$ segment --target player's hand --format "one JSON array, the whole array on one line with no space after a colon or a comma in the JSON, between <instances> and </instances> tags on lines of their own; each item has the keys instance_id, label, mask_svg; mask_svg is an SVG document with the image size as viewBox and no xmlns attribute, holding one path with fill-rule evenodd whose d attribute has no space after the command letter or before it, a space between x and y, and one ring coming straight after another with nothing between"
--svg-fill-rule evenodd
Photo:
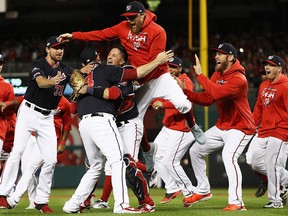
<instances>
[{"instance_id":1,"label":"player's hand","mask_svg":"<svg viewBox=\"0 0 288 216\"><path fill-rule=\"evenodd\" d=\"M159 64L163 64L173 59L174 55L174 52L171 50L167 50L169 51L164 51L158 54L155 60L159 62Z\"/></svg>"},{"instance_id":2,"label":"player's hand","mask_svg":"<svg viewBox=\"0 0 288 216\"><path fill-rule=\"evenodd\" d=\"M65 149L65 145L61 144L58 144L57 149L57 154L63 153Z\"/></svg>"},{"instance_id":3,"label":"player's hand","mask_svg":"<svg viewBox=\"0 0 288 216\"><path fill-rule=\"evenodd\" d=\"M196 64L193 66L196 74L198 75L202 74L202 70L200 62L198 57L195 53L195 56Z\"/></svg>"},{"instance_id":4,"label":"player's hand","mask_svg":"<svg viewBox=\"0 0 288 216\"><path fill-rule=\"evenodd\" d=\"M73 34L69 33L66 33L62 34L57 37L57 41L61 43L69 42L69 41L73 40Z\"/></svg>"},{"instance_id":5,"label":"player's hand","mask_svg":"<svg viewBox=\"0 0 288 216\"><path fill-rule=\"evenodd\" d=\"M162 102L157 100L158 101L156 101L152 104L152 108L155 110L157 110L161 108L163 108L163 103Z\"/></svg>"},{"instance_id":6,"label":"player's hand","mask_svg":"<svg viewBox=\"0 0 288 216\"><path fill-rule=\"evenodd\" d=\"M62 79L62 75L61 71L58 71L56 76L55 76L51 79L53 83L53 85L56 85L60 83Z\"/></svg>"}]
</instances>

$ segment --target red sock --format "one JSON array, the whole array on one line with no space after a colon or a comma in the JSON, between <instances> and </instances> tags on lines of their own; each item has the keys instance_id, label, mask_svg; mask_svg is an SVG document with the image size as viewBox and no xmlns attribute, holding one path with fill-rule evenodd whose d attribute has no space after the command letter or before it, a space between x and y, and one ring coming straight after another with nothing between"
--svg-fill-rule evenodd
<instances>
[{"instance_id":1,"label":"red sock","mask_svg":"<svg viewBox=\"0 0 288 216\"><path fill-rule=\"evenodd\" d=\"M136 162L136 167L143 172L148 172L146 170L146 166L147 165L143 164L140 160Z\"/></svg>"},{"instance_id":2,"label":"red sock","mask_svg":"<svg viewBox=\"0 0 288 216\"><path fill-rule=\"evenodd\" d=\"M140 145L141 146L143 151L145 152L149 152L150 150L150 145L147 137L146 130L144 127L143 134L143 135Z\"/></svg>"},{"instance_id":3,"label":"red sock","mask_svg":"<svg viewBox=\"0 0 288 216\"><path fill-rule=\"evenodd\" d=\"M100 199L103 201L108 202L108 200L112 190L112 187L111 176L105 176L105 178L103 188L102 195Z\"/></svg>"}]
</instances>

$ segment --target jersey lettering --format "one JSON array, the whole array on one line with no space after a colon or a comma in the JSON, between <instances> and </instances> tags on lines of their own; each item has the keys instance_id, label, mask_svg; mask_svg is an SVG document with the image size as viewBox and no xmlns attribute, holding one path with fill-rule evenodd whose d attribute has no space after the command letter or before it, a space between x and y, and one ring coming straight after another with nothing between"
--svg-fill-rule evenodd
<instances>
[{"instance_id":1,"label":"jersey lettering","mask_svg":"<svg viewBox=\"0 0 288 216\"><path fill-rule=\"evenodd\" d=\"M267 88L264 88L262 94L261 98L264 105L267 107L273 102L275 98L277 93L277 89L271 89L271 87Z\"/></svg>"},{"instance_id":2,"label":"jersey lettering","mask_svg":"<svg viewBox=\"0 0 288 216\"><path fill-rule=\"evenodd\" d=\"M127 38L128 42L129 40L130 42L133 46L135 50L138 50L142 48L142 47L146 45L148 38L148 33L146 32L140 32L136 35L135 35L129 31Z\"/></svg>"}]
</instances>

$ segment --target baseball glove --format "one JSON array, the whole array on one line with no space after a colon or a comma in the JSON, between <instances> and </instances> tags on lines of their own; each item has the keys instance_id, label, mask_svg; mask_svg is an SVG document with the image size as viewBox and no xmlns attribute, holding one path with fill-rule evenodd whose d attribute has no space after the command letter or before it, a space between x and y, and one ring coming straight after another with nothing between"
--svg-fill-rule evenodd
<instances>
[{"instance_id":1,"label":"baseball glove","mask_svg":"<svg viewBox=\"0 0 288 216\"><path fill-rule=\"evenodd\" d=\"M86 80L85 79L80 71L76 69L74 69L71 75L70 80L70 86L72 87L73 91L72 95L69 97L73 100L77 99L79 96L80 95L79 92L82 87L87 84Z\"/></svg>"}]
</instances>

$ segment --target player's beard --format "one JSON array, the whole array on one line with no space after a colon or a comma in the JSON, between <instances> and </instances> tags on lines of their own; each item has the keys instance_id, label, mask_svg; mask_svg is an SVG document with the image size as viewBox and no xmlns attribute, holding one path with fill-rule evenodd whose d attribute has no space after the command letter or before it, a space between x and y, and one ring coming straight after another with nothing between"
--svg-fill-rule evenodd
<instances>
[{"instance_id":1,"label":"player's beard","mask_svg":"<svg viewBox=\"0 0 288 216\"><path fill-rule=\"evenodd\" d=\"M222 73L227 69L228 65L228 59L226 59L226 60L220 63L221 64L216 64L215 69L215 71Z\"/></svg>"},{"instance_id":2,"label":"player's beard","mask_svg":"<svg viewBox=\"0 0 288 216\"><path fill-rule=\"evenodd\" d=\"M55 62L61 61L63 57L63 55L59 55L55 54L57 55L50 55L51 59Z\"/></svg>"}]
</instances>

